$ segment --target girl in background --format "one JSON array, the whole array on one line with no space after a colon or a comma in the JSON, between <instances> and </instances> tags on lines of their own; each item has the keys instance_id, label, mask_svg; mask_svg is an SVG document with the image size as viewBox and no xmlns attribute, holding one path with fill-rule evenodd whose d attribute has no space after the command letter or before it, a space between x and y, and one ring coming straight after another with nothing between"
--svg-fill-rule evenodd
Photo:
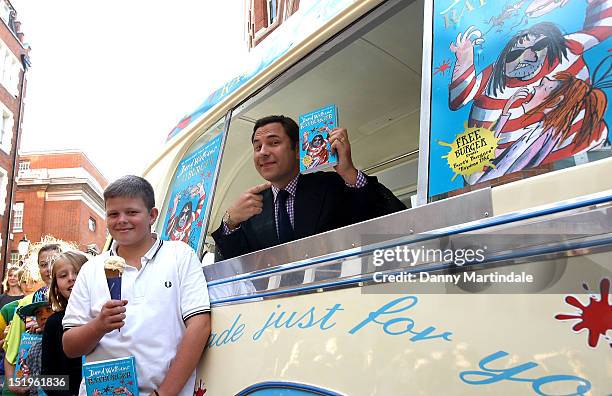
<instances>
[{"instance_id":1,"label":"girl in background","mask_svg":"<svg viewBox=\"0 0 612 396\"><path fill-rule=\"evenodd\" d=\"M89 259L86 255L77 251L67 251L56 258L53 264L51 272L51 283L49 291L49 298L55 313L48 318L43 334L42 345L42 375L69 375L69 390L59 391L45 390L49 396L58 395L78 395L82 372L82 365L81 358L70 359L63 353L62 339L63 331L62 322L71 292L81 266Z\"/></svg>"},{"instance_id":2,"label":"girl in background","mask_svg":"<svg viewBox=\"0 0 612 396\"><path fill-rule=\"evenodd\" d=\"M0 309L5 305L10 302L21 299L24 295L20 285L18 271L20 267L12 265L14 266L9 266L4 279L2 283L4 294L0 295Z\"/></svg>"}]
</instances>

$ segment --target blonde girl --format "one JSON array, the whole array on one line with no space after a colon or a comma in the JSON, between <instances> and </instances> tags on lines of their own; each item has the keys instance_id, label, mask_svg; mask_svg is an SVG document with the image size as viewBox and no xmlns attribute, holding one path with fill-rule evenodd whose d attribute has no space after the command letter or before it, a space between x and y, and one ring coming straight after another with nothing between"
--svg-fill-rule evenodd
<instances>
[{"instance_id":1,"label":"blonde girl","mask_svg":"<svg viewBox=\"0 0 612 396\"><path fill-rule=\"evenodd\" d=\"M49 299L55 313L48 319L44 330L42 344L42 365L41 369L42 375L58 376L69 375L69 391L56 391L48 390L44 391L50 396L57 395L76 395L81 381L81 358L71 359L63 353L62 338L63 333L62 322L71 292L81 267L89 259L86 255L77 251L67 251L56 257L52 265L51 274L51 283L49 289Z\"/></svg>"},{"instance_id":2,"label":"blonde girl","mask_svg":"<svg viewBox=\"0 0 612 396\"><path fill-rule=\"evenodd\" d=\"M68 251L56 257L52 265L51 278L51 282L49 294L49 298L53 308L57 312L65 310L76 278L81 267L88 259L86 255L77 251Z\"/></svg>"}]
</instances>

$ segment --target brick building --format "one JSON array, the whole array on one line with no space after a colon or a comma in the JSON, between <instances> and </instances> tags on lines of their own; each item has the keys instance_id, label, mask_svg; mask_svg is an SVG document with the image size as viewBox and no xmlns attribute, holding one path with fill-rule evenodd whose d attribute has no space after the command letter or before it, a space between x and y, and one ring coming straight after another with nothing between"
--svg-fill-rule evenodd
<instances>
[{"instance_id":1,"label":"brick building","mask_svg":"<svg viewBox=\"0 0 612 396\"><path fill-rule=\"evenodd\" d=\"M103 192L108 183L106 179L84 153L77 151L53 151L49 152L22 153L19 157L17 184L13 210L12 239L10 247L11 263L18 260L18 243L25 235L29 241L39 241L45 235L51 235L62 240L76 242L81 250L85 251L94 244L99 251L103 247L106 237Z\"/></svg>"},{"instance_id":2,"label":"brick building","mask_svg":"<svg viewBox=\"0 0 612 396\"><path fill-rule=\"evenodd\" d=\"M5 253L10 230L9 226L11 202L14 194L14 171L20 139L20 133L23 108L23 101L26 85L25 74L29 65L28 53L30 48L23 42L23 34L20 30L20 23L16 19L16 12L9 0L0 0L0 242L1 246L0 253L0 259L4 263L6 258Z\"/></svg>"},{"instance_id":3,"label":"brick building","mask_svg":"<svg viewBox=\"0 0 612 396\"><path fill-rule=\"evenodd\" d=\"M246 17L247 27L247 40L249 49L256 46L287 19L299 9L300 0L247 0L247 13Z\"/></svg>"}]
</instances>

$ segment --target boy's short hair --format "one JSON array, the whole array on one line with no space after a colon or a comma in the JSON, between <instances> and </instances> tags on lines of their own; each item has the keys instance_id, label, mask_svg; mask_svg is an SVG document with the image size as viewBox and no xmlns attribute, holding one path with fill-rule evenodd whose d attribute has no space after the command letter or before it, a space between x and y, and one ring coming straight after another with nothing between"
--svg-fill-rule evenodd
<instances>
[{"instance_id":1,"label":"boy's short hair","mask_svg":"<svg viewBox=\"0 0 612 396\"><path fill-rule=\"evenodd\" d=\"M273 123L280 123L282 126L285 132L290 139L293 150L297 149L299 142L299 127L297 123L292 119L283 115L272 115L270 116L264 117L257 120L254 126L253 131L251 138L251 144L254 140L255 131L259 128L266 125Z\"/></svg>"},{"instance_id":2,"label":"boy's short hair","mask_svg":"<svg viewBox=\"0 0 612 396\"><path fill-rule=\"evenodd\" d=\"M118 197L141 198L149 211L155 207L155 200L153 187L147 180L141 177L133 175L126 175L112 182L105 190L103 195L105 202L109 199Z\"/></svg>"}]
</instances>

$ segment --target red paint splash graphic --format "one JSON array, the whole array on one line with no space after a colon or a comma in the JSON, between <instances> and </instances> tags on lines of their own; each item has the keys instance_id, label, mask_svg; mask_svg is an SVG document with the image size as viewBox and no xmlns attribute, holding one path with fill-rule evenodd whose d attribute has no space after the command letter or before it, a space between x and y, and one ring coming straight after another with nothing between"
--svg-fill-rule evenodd
<instances>
[{"instance_id":1,"label":"red paint splash graphic","mask_svg":"<svg viewBox=\"0 0 612 396\"><path fill-rule=\"evenodd\" d=\"M606 336L606 332L612 329L612 306L609 301L610 283L610 279L605 278L600 281L600 297L598 301L595 296L589 296L589 305L583 305L578 299L573 296L567 296L565 299L566 303L575 307L581 311L578 315L563 314L559 314L554 317L558 320L581 320L571 328L577 332L587 328L588 334L588 345L594 349L597 345L601 336L610 342L611 338ZM612 341L610 345L612 348Z\"/></svg>"},{"instance_id":2,"label":"red paint splash graphic","mask_svg":"<svg viewBox=\"0 0 612 396\"><path fill-rule=\"evenodd\" d=\"M194 392L194 396L203 396L206 392L207 391L206 388L203 388L204 384L202 380L199 380L199 384L197 389Z\"/></svg>"},{"instance_id":3,"label":"red paint splash graphic","mask_svg":"<svg viewBox=\"0 0 612 396\"><path fill-rule=\"evenodd\" d=\"M450 60L444 60L440 66L436 67L434 72L432 76L434 76L439 73L440 73L443 75L445 75L446 71L450 69Z\"/></svg>"}]
</instances>

